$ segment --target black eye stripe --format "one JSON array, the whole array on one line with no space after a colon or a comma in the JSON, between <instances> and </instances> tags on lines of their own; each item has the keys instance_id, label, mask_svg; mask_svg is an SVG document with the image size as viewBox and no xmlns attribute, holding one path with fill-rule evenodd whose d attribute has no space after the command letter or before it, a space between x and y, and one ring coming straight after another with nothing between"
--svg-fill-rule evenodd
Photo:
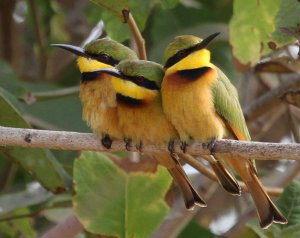
<instances>
[{"instance_id":1,"label":"black eye stripe","mask_svg":"<svg viewBox=\"0 0 300 238\"><path fill-rule=\"evenodd\" d=\"M85 53L89 55L89 57L93 59L109 65L114 66L118 64L119 62L119 61L110 56L106 54L101 53L99 54L95 54Z\"/></svg>"},{"instance_id":2,"label":"black eye stripe","mask_svg":"<svg viewBox=\"0 0 300 238\"><path fill-rule=\"evenodd\" d=\"M156 84L156 83L147 79L143 77L143 78L142 82L140 76L129 76L121 75L123 76L122 79L125 80L130 81L139 86L152 90L160 90L160 89ZM99 73L97 72L85 72L81 74L81 81L82 83L92 81L98 79L99 79Z\"/></svg>"},{"instance_id":3,"label":"black eye stripe","mask_svg":"<svg viewBox=\"0 0 300 238\"><path fill-rule=\"evenodd\" d=\"M218 32L213 34L212 34L197 44L189 48L179 51L174 55L168 59L164 67L167 68L171 67L172 66L184 58L191 53L198 50L206 48L209 43L217 36L221 33Z\"/></svg>"},{"instance_id":4,"label":"black eye stripe","mask_svg":"<svg viewBox=\"0 0 300 238\"><path fill-rule=\"evenodd\" d=\"M187 56L198 48L199 44L201 44L201 42L189 48L178 51L177 53L168 59L164 67L167 68L171 67L172 66Z\"/></svg>"},{"instance_id":5,"label":"black eye stripe","mask_svg":"<svg viewBox=\"0 0 300 238\"><path fill-rule=\"evenodd\" d=\"M160 90L160 89L156 84L156 83L152 81L147 79L148 78L143 77L143 80L142 81L140 77L142 77L143 76L126 76L122 79L130 81L139 86L152 90Z\"/></svg>"}]
</instances>

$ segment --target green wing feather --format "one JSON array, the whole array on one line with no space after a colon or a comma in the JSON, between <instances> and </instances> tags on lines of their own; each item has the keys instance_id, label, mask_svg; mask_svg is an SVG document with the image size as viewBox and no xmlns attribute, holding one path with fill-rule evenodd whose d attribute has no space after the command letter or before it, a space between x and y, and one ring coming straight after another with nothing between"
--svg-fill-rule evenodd
<instances>
[{"instance_id":1,"label":"green wing feather","mask_svg":"<svg viewBox=\"0 0 300 238\"><path fill-rule=\"evenodd\" d=\"M218 75L218 79L214 85L212 89L213 91L213 95L214 103L216 110L221 117L226 120L226 124L227 122L231 128L235 128L238 132L240 134L247 140L251 140L251 139L245 120L239 101L237 92L235 88L230 81L222 71L216 67Z\"/></svg>"}]
</instances>

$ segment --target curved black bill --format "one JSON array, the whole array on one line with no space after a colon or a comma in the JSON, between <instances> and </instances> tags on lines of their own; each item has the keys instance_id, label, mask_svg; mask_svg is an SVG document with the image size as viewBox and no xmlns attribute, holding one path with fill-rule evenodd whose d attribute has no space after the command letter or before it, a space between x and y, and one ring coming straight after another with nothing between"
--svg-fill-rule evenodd
<instances>
[{"instance_id":1,"label":"curved black bill","mask_svg":"<svg viewBox=\"0 0 300 238\"><path fill-rule=\"evenodd\" d=\"M212 34L204 39L198 44L196 45L195 50L203 49L206 48L209 43L216 37L221 33L219 32Z\"/></svg>"},{"instance_id":2,"label":"curved black bill","mask_svg":"<svg viewBox=\"0 0 300 238\"><path fill-rule=\"evenodd\" d=\"M80 47L75 46L66 44L51 44L51 46L58 47L68 51L78 56L81 56L86 58L90 58L90 56L89 55L85 53L84 49L83 49Z\"/></svg>"}]
</instances>

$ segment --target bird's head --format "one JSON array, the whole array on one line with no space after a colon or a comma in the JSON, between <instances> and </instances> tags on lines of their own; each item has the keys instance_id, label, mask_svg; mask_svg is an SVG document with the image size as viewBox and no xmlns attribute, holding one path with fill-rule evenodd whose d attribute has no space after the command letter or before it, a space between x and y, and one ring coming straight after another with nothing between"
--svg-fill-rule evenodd
<instances>
[{"instance_id":1,"label":"bird's head","mask_svg":"<svg viewBox=\"0 0 300 238\"><path fill-rule=\"evenodd\" d=\"M123 60L128 59L137 59L135 52L123 45L115 41L108 38L103 38L92 41L86 45L83 48L71 45L65 44L52 44L52 46L59 47L68 51L78 56L77 62L81 73L94 71L100 68L106 68L113 67Z\"/></svg>"},{"instance_id":2,"label":"bird's head","mask_svg":"<svg viewBox=\"0 0 300 238\"><path fill-rule=\"evenodd\" d=\"M173 42L170 43L166 48L163 61L165 69L169 71L176 71L186 69L190 69L199 67L207 65L210 63L210 51L206 49L207 45L220 33L215 33L204 39L191 35L184 35L176 37Z\"/></svg>"},{"instance_id":3,"label":"bird's head","mask_svg":"<svg viewBox=\"0 0 300 238\"><path fill-rule=\"evenodd\" d=\"M156 63L150 61L140 60L124 60L114 68L100 69L94 72L99 74L104 73L109 74L114 77L112 77L112 84L117 94L121 95L125 97L130 98L134 100L140 100L144 102L148 102L151 101L161 94L159 93L162 80L164 75L164 71L162 66Z\"/></svg>"}]
</instances>

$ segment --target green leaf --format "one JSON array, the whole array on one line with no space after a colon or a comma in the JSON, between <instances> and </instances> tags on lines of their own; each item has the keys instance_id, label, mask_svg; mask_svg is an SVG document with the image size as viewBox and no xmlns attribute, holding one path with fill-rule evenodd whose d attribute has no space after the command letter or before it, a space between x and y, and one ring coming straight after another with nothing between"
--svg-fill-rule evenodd
<instances>
[{"instance_id":1,"label":"green leaf","mask_svg":"<svg viewBox=\"0 0 300 238\"><path fill-rule=\"evenodd\" d=\"M115 1L107 0L90 0L94 3L98 5L111 12L119 18L122 22L123 20L122 10L127 9L128 11L128 4L127 0L113 0Z\"/></svg>"},{"instance_id":2,"label":"green leaf","mask_svg":"<svg viewBox=\"0 0 300 238\"><path fill-rule=\"evenodd\" d=\"M106 0L91 0L91 1L104 8L105 11L102 11L101 17L105 24L105 29L108 35L113 39L122 42L130 38L131 37L131 33L128 26L123 21L123 17L121 13L122 9L129 9L133 16L141 32L145 29L146 23L149 16L154 7L161 4L163 8L170 8L174 7L178 4L178 0L151 0L143 1L129 0L125 2L121 1L120 2L116 1ZM119 16L116 18L115 16Z\"/></svg>"},{"instance_id":3,"label":"green leaf","mask_svg":"<svg viewBox=\"0 0 300 238\"><path fill-rule=\"evenodd\" d=\"M36 179L46 188L56 193L61 192L65 190L65 185L63 179L65 173L61 166L58 163L50 152L46 150L30 148L26 148L12 147L8 146L6 147L0 147L1 152L7 156L10 159L15 162L20 164L24 169ZM3 126L21 128L30 128L29 124L23 119L19 112L17 108L18 103L14 97L3 89L0 87L0 125Z\"/></svg>"},{"instance_id":4,"label":"green leaf","mask_svg":"<svg viewBox=\"0 0 300 238\"><path fill-rule=\"evenodd\" d=\"M27 91L23 84L18 78L9 64L2 60L0 60L0 87L2 87L6 90L12 94L16 97L22 97Z\"/></svg>"},{"instance_id":5,"label":"green leaf","mask_svg":"<svg viewBox=\"0 0 300 238\"><path fill-rule=\"evenodd\" d=\"M179 0L161 0L161 2L162 8L166 9L170 9L175 7L179 2Z\"/></svg>"},{"instance_id":6,"label":"green leaf","mask_svg":"<svg viewBox=\"0 0 300 238\"><path fill-rule=\"evenodd\" d=\"M17 237L32 238L37 237L37 235L32 225L32 218L25 218L21 219L16 219L5 222L1 222L0 225L0 235L2 238L1 234L2 232L10 237ZM30 209L24 208L12 212L3 216L1 216L1 219L8 217L21 215L30 213Z\"/></svg>"},{"instance_id":7,"label":"green leaf","mask_svg":"<svg viewBox=\"0 0 300 238\"><path fill-rule=\"evenodd\" d=\"M243 227L241 232L240 233L240 237L247 238L260 238L260 236L254 231L250 227L244 226L246 227Z\"/></svg>"},{"instance_id":8,"label":"green leaf","mask_svg":"<svg viewBox=\"0 0 300 238\"><path fill-rule=\"evenodd\" d=\"M274 234L276 234L280 233L280 229L276 225L272 225L270 228L266 229L262 229L259 224L257 219L252 219L247 223L247 227L253 231L258 237L263 238L267 238L274 237Z\"/></svg>"},{"instance_id":9,"label":"green leaf","mask_svg":"<svg viewBox=\"0 0 300 238\"><path fill-rule=\"evenodd\" d=\"M295 180L289 184L284 190L277 202L277 204L279 208L286 217L288 221L288 225L283 225L280 227L284 228L288 226L292 226L295 225L300 224L300 181Z\"/></svg>"},{"instance_id":10,"label":"green leaf","mask_svg":"<svg viewBox=\"0 0 300 238\"><path fill-rule=\"evenodd\" d=\"M276 238L299 238L300 236L300 224L298 224L296 225L290 226L284 229L280 232L276 234Z\"/></svg>"},{"instance_id":11,"label":"green leaf","mask_svg":"<svg viewBox=\"0 0 300 238\"><path fill-rule=\"evenodd\" d=\"M270 52L267 44L271 39L271 33L276 30L275 22L276 14L278 13L281 0L248 1L240 0L235 0L233 8L233 14L232 18L230 22L230 42L233 48L233 54L242 64L246 64L250 63L252 65L259 61L261 54L264 54Z\"/></svg>"},{"instance_id":12,"label":"green leaf","mask_svg":"<svg viewBox=\"0 0 300 238\"><path fill-rule=\"evenodd\" d=\"M109 37L117 41L122 42L123 42L131 37L131 33L129 28L126 23L121 22L119 19L114 16L111 12L105 11L101 13L101 15L103 22L104 20L105 25L105 29Z\"/></svg>"},{"instance_id":13,"label":"green leaf","mask_svg":"<svg viewBox=\"0 0 300 238\"><path fill-rule=\"evenodd\" d=\"M73 205L75 214L86 230L94 233L122 238L129 238L134 237L145 238L150 236L163 220L169 209L164 200L164 197L171 183L171 178L167 171L160 166L155 173L143 173L141 172L127 173L118 167L104 154L92 152L84 152L79 159L75 160L74 171L74 181L76 193L73 199Z\"/></svg>"},{"instance_id":14,"label":"green leaf","mask_svg":"<svg viewBox=\"0 0 300 238\"><path fill-rule=\"evenodd\" d=\"M212 238L216 236L208 229L209 228L204 227L199 224L198 225L195 221L191 221L184 229L178 237L179 238L190 238L199 237Z\"/></svg>"},{"instance_id":15,"label":"green leaf","mask_svg":"<svg viewBox=\"0 0 300 238\"><path fill-rule=\"evenodd\" d=\"M292 36L285 33L282 28L287 28L292 29L297 27L297 26L300 22L300 5L299 1L295 0L281 0L281 5L280 3L279 11L277 15L275 23L276 25L276 30L273 34L273 39L277 44L278 46L282 46L286 44L291 43L291 40L294 40ZM294 37L296 35L296 31L295 33Z\"/></svg>"}]
</instances>

